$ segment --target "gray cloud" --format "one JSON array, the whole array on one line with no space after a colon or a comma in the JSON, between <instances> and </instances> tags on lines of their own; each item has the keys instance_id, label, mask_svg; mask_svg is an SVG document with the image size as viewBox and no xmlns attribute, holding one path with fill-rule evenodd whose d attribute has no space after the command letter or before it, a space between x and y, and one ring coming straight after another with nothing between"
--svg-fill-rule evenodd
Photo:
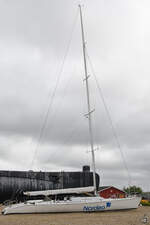
<instances>
[{"instance_id":1,"label":"gray cloud","mask_svg":"<svg viewBox=\"0 0 150 225\"><path fill-rule=\"evenodd\" d=\"M42 140L36 150L37 142L47 109L51 99L61 67L63 57L66 51L77 10L77 2L72 0L57 1L44 1L36 0L28 1L0 1L0 122L0 153L1 169L30 169L32 160L35 156L34 166L38 169L53 170L78 170L84 164L90 163L90 154L85 153L89 149L88 144L87 119L83 116L86 112L85 90L81 40L80 24L78 15L69 49L60 78L54 101L50 110L48 120L42 136ZM150 5L149 1L113 1L85 0L83 13L88 52L92 61L96 76L101 87L122 147L123 154L130 172L133 183L142 185L145 190L149 189L147 181L149 176L149 135L150 131L149 120L150 111L149 96L149 75L150 69L149 65L150 49L149 38L150 34L149 23L149 9ZM88 64L90 76L92 107L95 108L93 125L95 145L102 147L96 153L97 167L101 174L101 184L115 184L119 182L121 186L126 185L128 179L121 156L112 133L111 127L102 102L99 95L89 63ZM30 155L30 160L27 160L27 155Z\"/></svg>"}]
</instances>

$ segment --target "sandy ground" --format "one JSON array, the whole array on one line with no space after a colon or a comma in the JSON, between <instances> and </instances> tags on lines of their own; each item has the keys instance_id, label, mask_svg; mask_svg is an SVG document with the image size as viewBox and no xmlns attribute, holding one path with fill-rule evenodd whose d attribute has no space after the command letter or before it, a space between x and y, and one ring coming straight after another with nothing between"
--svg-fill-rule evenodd
<instances>
[{"instance_id":1,"label":"sandy ground","mask_svg":"<svg viewBox=\"0 0 150 225\"><path fill-rule=\"evenodd\" d=\"M3 216L5 215L0 214L0 225L139 225L143 224L142 219L145 213L148 218L148 223L146 224L150 224L150 207L144 207L142 206L138 208L139 209L120 211L107 212L87 213L75 213L43 214L37 214L7 215ZM3 207L0 207L0 212L2 208Z\"/></svg>"}]
</instances>

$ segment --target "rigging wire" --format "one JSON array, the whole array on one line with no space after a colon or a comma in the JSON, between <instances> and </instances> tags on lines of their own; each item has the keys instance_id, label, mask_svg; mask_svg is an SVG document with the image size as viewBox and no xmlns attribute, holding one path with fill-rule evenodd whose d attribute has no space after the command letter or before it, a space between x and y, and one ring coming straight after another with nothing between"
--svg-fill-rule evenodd
<instances>
[{"instance_id":1,"label":"rigging wire","mask_svg":"<svg viewBox=\"0 0 150 225\"><path fill-rule=\"evenodd\" d=\"M42 141L43 133L44 135L44 130L45 130L49 115L50 110L52 107L56 94L60 81L60 80L63 70L65 62L66 59L68 54L72 39L76 23L78 15L78 10L77 10L73 24L71 31L71 32L67 47L63 58L62 61L60 68L58 72L56 83L52 94L51 97L49 93L48 99L50 99L49 102L46 113L45 112L44 118L40 131L36 146L34 152L33 158L31 163L32 169L34 165L34 164L38 149ZM57 72L56 73L57 75ZM49 92L50 94L50 91Z\"/></svg>"},{"instance_id":2,"label":"rigging wire","mask_svg":"<svg viewBox=\"0 0 150 225\"><path fill-rule=\"evenodd\" d=\"M72 129L70 129L69 136L67 136L67 137L63 139L62 145L65 146L66 146L70 145L73 139L73 138L80 137L80 132L79 132L81 124L81 122L77 117L74 121L73 119L73 122L75 126L72 127ZM89 146L89 140L90 139L86 138L86 143L87 141L86 146L87 144L86 148L85 152L86 152L88 148L87 146ZM59 156L59 152L57 151L56 151L52 153L53 157L55 156L56 158L58 154ZM84 122L87 127L86 119L84 115L83 120L84 118L83 124ZM82 110L82 115L86 114L85 113L84 107ZM66 86L67 87L69 83L70 80L69 80ZM83 101L82 106L83 106L85 101ZM51 154L49 157L51 158ZM84 161L87 162L87 160ZM66 88L65 89L66 91Z\"/></svg>"},{"instance_id":3,"label":"rigging wire","mask_svg":"<svg viewBox=\"0 0 150 225\"><path fill-rule=\"evenodd\" d=\"M59 107L58 110L56 106L56 108L54 112L53 113L53 122L56 118L57 119L56 115L59 114L60 110L62 109L63 103L63 99L65 98L66 92L67 91L69 86L70 86L70 82L72 78L73 77L69 77L69 79L68 79L63 91L59 100L59 105L58 103ZM51 130L52 128L54 124L51 124ZM57 110L57 114L56 111L56 109Z\"/></svg>"},{"instance_id":4,"label":"rigging wire","mask_svg":"<svg viewBox=\"0 0 150 225\"><path fill-rule=\"evenodd\" d=\"M73 128L70 132L70 134L62 143L63 146L69 146L71 142L75 136L79 136L80 134L79 129L79 125L81 125L80 121L78 120L76 120L75 123L75 127L73 127ZM51 158L51 156L53 157L57 157L58 154L59 156L59 151L56 151L51 153L53 155L50 155L49 158Z\"/></svg>"},{"instance_id":5,"label":"rigging wire","mask_svg":"<svg viewBox=\"0 0 150 225\"><path fill-rule=\"evenodd\" d=\"M88 60L93 74L96 84L98 90L102 101L107 115L108 119L109 120L112 131L113 134L116 141L116 143L120 152L120 154L121 154L125 169L126 169L128 178L128 185L131 186L131 176L129 172L129 169L126 162L121 146L116 130L112 119L107 105L105 100L101 86L99 84L98 80L94 71L94 67L93 66L91 60L87 51L87 47L86 50L87 58Z\"/></svg>"}]
</instances>

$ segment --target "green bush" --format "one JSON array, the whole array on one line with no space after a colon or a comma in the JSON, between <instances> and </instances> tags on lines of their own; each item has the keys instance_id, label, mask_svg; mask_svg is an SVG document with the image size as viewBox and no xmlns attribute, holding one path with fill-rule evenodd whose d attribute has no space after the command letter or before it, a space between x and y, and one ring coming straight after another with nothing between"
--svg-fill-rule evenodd
<instances>
[{"instance_id":1,"label":"green bush","mask_svg":"<svg viewBox=\"0 0 150 225\"><path fill-rule=\"evenodd\" d=\"M150 206L150 202L141 202L142 206Z\"/></svg>"}]
</instances>

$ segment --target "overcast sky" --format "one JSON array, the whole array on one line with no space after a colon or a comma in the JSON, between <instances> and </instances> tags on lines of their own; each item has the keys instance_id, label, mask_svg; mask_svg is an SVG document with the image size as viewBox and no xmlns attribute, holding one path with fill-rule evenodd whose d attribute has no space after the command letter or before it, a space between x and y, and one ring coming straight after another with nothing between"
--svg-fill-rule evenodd
<instances>
[{"instance_id":1,"label":"overcast sky","mask_svg":"<svg viewBox=\"0 0 150 225\"><path fill-rule=\"evenodd\" d=\"M86 102L84 76L78 1L71 0L0 0L0 170L32 170L53 171L80 171L83 165L91 165L91 156L88 139L88 121L83 115L87 113ZM149 178L150 156L150 103L149 99L150 93L150 4L149 0L84 0L83 15L87 49L89 57L88 64L88 71L90 75L91 104L95 111L93 115L94 139L96 151L95 152L97 170L101 178L101 185L114 185L120 187L127 186L130 180L130 184L139 185L145 190L150 190ZM112 119L121 149L119 150L111 128L110 122L93 75L93 70L103 94L104 99ZM128 168L129 176L126 168Z\"/></svg>"}]
</instances>

